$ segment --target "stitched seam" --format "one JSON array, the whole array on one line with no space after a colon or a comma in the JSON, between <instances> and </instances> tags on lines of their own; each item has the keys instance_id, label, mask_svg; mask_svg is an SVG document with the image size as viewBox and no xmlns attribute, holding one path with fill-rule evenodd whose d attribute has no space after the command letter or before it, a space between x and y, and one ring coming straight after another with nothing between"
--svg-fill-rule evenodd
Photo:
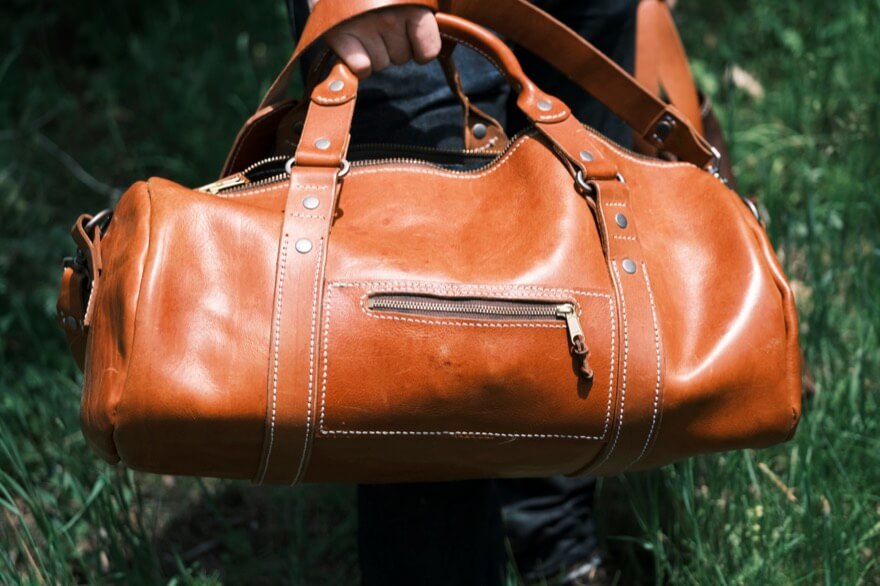
<instances>
[{"instance_id":1,"label":"stitched seam","mask_svg":"<svg viewBox=\"0 0 880 586\"><path fill-rule=\"evenodd\" d=\"M328 105L337 104L349 100L354 97L350 95L344 95L337 98L331 98L323 96L318 96L313 99L321 105Z\"/></svg>"},{"instance_id":2,"label":"stitched seam","mask_svg":"<svg viewBox=\"0 0 880 586\"><path fill-rule=\"evenodd\" d=\"M619 424L617 429L611 446L608 452L605 456L597 465L601 465L608 461L608 460L615 450L621 435L624 415L627 378L628 354L628 328L625 297L616 262L612 262L612 269L615 275L615 288L619 291L623 331L624 337L621 394L621 403L619 413Z\"/></svg>"},{"instance_id":3,"label":"stitched seam","mask_svg":"<svg viewBox=\"0 0 880 586\"><path fill-rule=\"evenodd\" d=\"M330 323L332 301L333 285L329 284L326 289L326 308L323 331L323 346L322 357L323 365L321 395L321 404L319 420L319 429L321 433L328 433L325 427L326 397L328 374L328 365L329 345Z\"/></svg>"},{"instance_id":4,"label":"stitched seam","mask_svg":"<svg viewBox=\"0 0 880 586\"><path fill-rule=\"evenodd\" d=\"M465 431L419 431L329 430L325 428L326 397L329 366L329 338L333 287L358 287L365 288L386 283L397 285L396 290L407 282L394 281L352 282L336 281L327 284L326 307L326 315L324 325L323 358L323 367L319 429L322 434L333 435L438 435L444 436L457 435L471 435L507 438L546 438L569 439L587 439L600 440L604 439L610 424L615 363L616 327L613 302L610 295L594 292L569 289L554 289L535 286L516 286L520 289L536 290L545 293L556 291L571 293L594 297L605 297L609 304L609 312L612 328L611 341L608 397L602 435L542 434ZM488 289L507 289L501 293L515 293L514 287L508 286L476 285L462 285L457 288ZM428 289L433 284L412 282L409 289ZM449 290L450 286L445 284L437 284L433 290ZM364 303L366 295L373 291L369 288L361 299L361 308L365 311ZM487 324L459 324L463 325L489 325ZM433 324L438 322L427 322Z\"/></svg>"},{"instance_id":5,"label":"stitched seam","mask_svg":"<svg viewBox=\"0 0 880 586\"><path fill-rule=\"evenodd\" d=\"M611 297L608 295L609 310L611 325L611 331L609 379L609 388L605 421L603 429L602 438L607 434L611 419L612 402L614 385L615 369L616 328L616 320L614 312L614 305Z\"/></svg>"},{"instance_id":6,"label":"stitched seam","mask_svg":"<svg viewBox=\"0 0 880 586\"><path fill-rule=\"evenodd\" d=\"M607 207L627 207L627 204L624 202L605 202L603 205Z\"/></svg>"},{"instance_id":7,"label":"stitched seam","mask_svg":"<svg viewBox=\"0 0 880 586\"><path fill-rule=\"evenodd\" d=\"M502 76L506 77L506 72L497 62L494 58L489 56L487 53L464 40L446 33L441 33L441 36L445 38L456 42L467 47L483 56L488 61L495 67Z\"/></svg>"},{"instance_id":8,"label":"stitched seam","mask_svg":"<svg viewBox=\"0 0 880 586\"><path fill-rule=\"evenodd\" d=\"M654 433L656 423L657 423L661 382L661 361L659 331L658 326L655 302L647 270L646 263L642 262L643 276L648 294L651 308L653 324L657 368L655 390L651 426L644 445L638 457L631 465L637 463L645 456Z\"/></svg>"},{"instance_id":9,"label":"stitched seam","mask_svg":"<svg viewBox=\"0 0 880 586\"><path fill-rule=\"evenodd\" d=\"M695 165L689 162L677 161L668 161L652 160L633 156L620 146L597 134L589 128L584 126L585 130L603 145L610 147L614 152L620 156L638 164L654 167L663 168L688 167L700 169Z\"/></svg>"},{"instance_id":10,"label":"stitched seam","mask_svg":"<svg viewBox=\"0 0 880 586\"><path fill-rule=\"evenodd\" d=\"M417 289L424 291L449 291L465 293L471 290L481 290L498 291L500 295L511 296L522 291L537 291L544 294L538 296L547 297L564 293L577 294L585 296L611 298L609 294L583 290L563 288L552 288L530 285L499 285L465 284L455 285L447 283L437 283L418 281L390 281L334 281L328 285L334 287L356 287L365 288L368 293L376 292L380 287L382 291L391 291Z\"/></svg>"},{"instance_id":11,"label":"stitched seam","mask_svg":"<svg viewBox=\"0 0 880 586\"><path fill-rule=\"evenodd\" d=\"M326 215L321 215L301 213L293 213L292 216L295 217L309 219L326 219Z\"/></svg>"},{"instance_id":12,"label":"stitched seam","mask_svg":"<svg viewBox=\"0 0 880 586\"><path fill-rule=\"evenodd\" d=\"M537 118L538 121L545 122L557 120L563 118L568 115L567 111L563 109L562 111L556 114L539 115Z\"/></svg>"},{"instance_id":13,"label":"stitched seam","mask_svg":"<svg viewBox=\"0 0 880 586\"><path fill-rule=\"evenodd\" d=\"M631 236L612 235L614 239L623 240L634 241L638 238Z\"/></svg>"},{"instance_id":14,"label":"stitched seam","mask_svg":"<svg viewBox=\"0 0 880 586\"><path fill-rule=\"evenodd\" d=\"M227 194L221 193L215 194L216 196L229 199L254 195L262 193L284 189L286 190L290 188L289 184L279 181L278 184L267 187L252 190L246 187L239 191L231 192ZM326 186L318 185L305 185L307 186L294 185L293 189L323 190L328 188Z\"/></svg>"},{"instance_id":15,"label":"stitched seam","mask_svg":"<svg viewBox=\"0 0 880 586\"><path fill-rule=\"evenodd\" d=\"M281 264L279 277L278 294L275 309L273 353L272 394L271 404L270 437L266 451L265 464L259 479L259 484L263 482L268 471L271 454L274 446L274 441L276 418L277 399L279 356L279 346L281 314L283 303L283 285L286 271L288 236L286 233L282 242L281 255Z\"/></svg>"},{"instance_id":16,"label":"stitched seam","mask_svg":"<svg viewBox=\"0 0 880 586\"><path fill-rule=\"evenodd\" d=\"M311 407L314 386L315 344L317 317L318 292L319 278L322 264L324 239L319 240L319 247L317 253L316 267L314 273L311 318L309 349L309 366L306 421L304 443L300 463L293 481L292 485L297 483L303 474L307 455L310 449L310 441L312 411Z\"/></svg>"},{"instance_id":17,"label":"stitched seam","mask_svg":"<svg viewBox=\"0 0 880 586\"><path fill-rule=\"evenodd\" d=\"M480 152L488 150L492 148L498 141L499 136L495 136L490 139L483 146L470 149L472 153L473 152Z\"/></svg>"},{"instance_id":18,"label":"stitched seam","mask_svg":"<svg viewBox=\"0 0 880 586\"><path fill-rule=\"evenodd\" d=\"M525 136L520 139L521 141L514 145L499 162L486 170L479 173L464 173L444 172L439 170L415 166L409 167L400 167L388 166L390 167L351 169L350 176L390 172L407 172L424 174L461 179L477 179L490 175L507 163L512 155L523 145L528 141L533 139L531 136Z\"/></svg>"},{"instance_id":19,"label":"stitched seam","mask_svg":"<svg viewBox=\"0 0 880 586\"><path fill-rule=\"evenodd\" d=\"M518 439L580 439L599 440L604 439L600 436L557 434L540 434L493 432L471 431L383 431L361 430L343 431L345 430L331 430L321 429L322 433L329 435L386 435L409 436L477 436Z\"/></svg>"}]
</instances>

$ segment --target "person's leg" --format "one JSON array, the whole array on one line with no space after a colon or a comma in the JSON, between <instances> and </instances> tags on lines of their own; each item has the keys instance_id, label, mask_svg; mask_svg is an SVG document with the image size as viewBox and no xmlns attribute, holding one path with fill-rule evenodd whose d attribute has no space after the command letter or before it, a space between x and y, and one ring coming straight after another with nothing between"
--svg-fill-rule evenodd
<instances>
[{"instance_id":1,"label":"person's leg","mask_svg":"<svg viewBox=\"0 0 880 586\"><path fill-rule=\"evenodd\" d=\"M362 585L367 586L423 585L494 586L502 584L506 560L498 501L493 482L488 480L458 482L381 485L362 485L358 487L358 505L359 525L358 538Z\"/></svg>"}]
</instances>

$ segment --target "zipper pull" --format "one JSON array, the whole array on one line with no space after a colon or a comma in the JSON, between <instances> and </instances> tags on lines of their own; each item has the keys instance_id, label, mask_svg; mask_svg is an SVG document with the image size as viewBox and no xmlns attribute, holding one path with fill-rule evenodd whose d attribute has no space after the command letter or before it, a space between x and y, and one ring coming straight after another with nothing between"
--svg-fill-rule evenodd
<instances>
[{"instance_id":1,"label":"zipper pull","mask_svg":"<svg viewBox=\"0 0 880 586\"><path fill-rule=\"evenodd\" d=\"M589 349L586 344L584 332L578 319L575 306L571 303L565 303L557 306L556 311L556 316L565 319L570 342L570 350L573 356L580 361L580 373L583 378L588 381L592 381L594 373L588 362Z\"/></svg>"},{"instance_id":2,"label":"zipper pull","mask_svg":"<svg viewBox=\"0 0 880 586\"><path fill-rule=\"evenodd\" d=\"M247 180L240 174L236 174L236 175L223 179L214 182L197 188L197 190L213 194L217 194L227 189L247 183Z\"/></svg>"}]
</instances>

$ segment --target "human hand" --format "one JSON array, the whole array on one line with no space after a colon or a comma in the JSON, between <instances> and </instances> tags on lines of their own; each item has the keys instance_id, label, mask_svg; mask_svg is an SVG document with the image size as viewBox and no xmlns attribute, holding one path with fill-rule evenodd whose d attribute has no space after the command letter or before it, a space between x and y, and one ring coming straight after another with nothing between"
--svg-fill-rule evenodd
<instances>
[{"instance_id":1,"label":"human hand","mask_svg":"<svg viewBox=\"0 0 880 586\"><path fill-rule=\"evenodd\" d=\"M437 57L442 46L438 27L435 17L428 9L411 6L389 8L363 14L332 29L325 37L328 44L359 79L387 68L390 64L401 65L411 60L423 64ZM311 7L319 0L310 0Z\"/></svg>"}]
</instances>

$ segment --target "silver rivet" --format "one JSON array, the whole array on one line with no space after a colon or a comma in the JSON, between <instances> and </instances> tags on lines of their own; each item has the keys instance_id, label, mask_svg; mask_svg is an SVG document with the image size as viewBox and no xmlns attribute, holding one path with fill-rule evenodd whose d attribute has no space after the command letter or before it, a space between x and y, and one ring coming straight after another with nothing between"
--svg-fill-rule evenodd
<instances>
[{"instance_id":1,"label":"silver rivet","mask_svg":"<svg viewBox=\"0 0 880 586\"><path fill-rule=\"evenodd\" d=\"M474 137L480 139L484 138L487 133L487 128L485 124L479 123L474 124L472 129Z\"/></svg>"},{"instance_id":2,"label":"silver rivet","mask_svg":"<svg viewBox=\"0 0 880 586\"><path fill-rule=\"evenodd\" d=\"M303 199L302 204L306 209L313 210L319 206L320 202L318 198L314 196L309 196Z\"/></svg>"},{"instance_id":3,"label":"silver rivet","mask_svg":"<svg viewBox=\"0 0 880 586\"><path fill-rule=\"evenodd\" d=\"M545 112L550 111L552 107L552 103L549 100L543 99L539 100L538 99L537 105L538 109Z\"/></svg>"},{"instance_id":4,"label":"silver rivet","mask_svg":"<svg viewBox=\"0 0 880 586\"><path fill-rule=\"evenodd\" d=\"M615 217L615 221L620 228L625 228L627 227L628 223L627 219L625 215L621 213L617 213Z\"/></svg>"},{"instance_id":5,"label":"silver rivet","mask_svg":"<svg viewBox=\"0 0 880 586\"><path fill-rule=\"evenodd\" d=\"M65 318L65 324L69 329L73 329L74 330L78 329L78 324L77 320L73 317L69 316Z\"/></svg>"},{"instance_id":6,"label":"silver rivet","mask_svg":"<svg viewBox=\"0 0 880 586\"><path fill-rule=\"evenodd\" d=\"M316 140L314 144L317 149L322 150L326 150L330 147L331 143L329 139L325 138L321 138Z\"/></svg>"},{"instance_id":7,"label":"silver rivet","mask_svg":"<svg viewBox=\"0 0 880 586\"><path fill-rule=\"evenodd\" d=\"M620 173L618 173L620 172L616 173L616 179L621 183L626 183L625 177Z\"/></svg>"},{"instance_id":8,"label":"silver rivet","mask_svg":"<svg viewBox=\"0 0 880 586\"><path fill-rule=\"evenodd\" d=\"M637 269L637 264L632 260L627 258L622 261L622 266L625 272L629 274L634 274Z\"/></svg>"},{"instance_id":9,"label":"silver rivet","mask_svg":"<svg viewBox=\"0 0 880 586\"><path fill-rule=\"evenodd\" d=\"M589 151L583 150L581 152L580 150L580 155L581 159L587 162L590 162L594 160L594 157Z\"/></svg>"},{"instance_id":10,"label":"silver rivet","mask_svg":"<svg viewBox=\"0 0 880 586\"><path fill-rule=\"evenodd\" d=\"M344 87L344 82L341 80L333 80L329 85L329 89L334 92L338 92L342 90Z\"/></svg>"},{"instance_id":11,"label":"silver rivet","mask_svg":"<svg viewBox=\"0 0 880 586\"><path fill-rule=\"evenodd\" d=\"M313 246L311 241L307 239L303 238L299 239L295 242L295 248L297 252L305 254L311 251Z\"/></svg>"}]
</instances>

